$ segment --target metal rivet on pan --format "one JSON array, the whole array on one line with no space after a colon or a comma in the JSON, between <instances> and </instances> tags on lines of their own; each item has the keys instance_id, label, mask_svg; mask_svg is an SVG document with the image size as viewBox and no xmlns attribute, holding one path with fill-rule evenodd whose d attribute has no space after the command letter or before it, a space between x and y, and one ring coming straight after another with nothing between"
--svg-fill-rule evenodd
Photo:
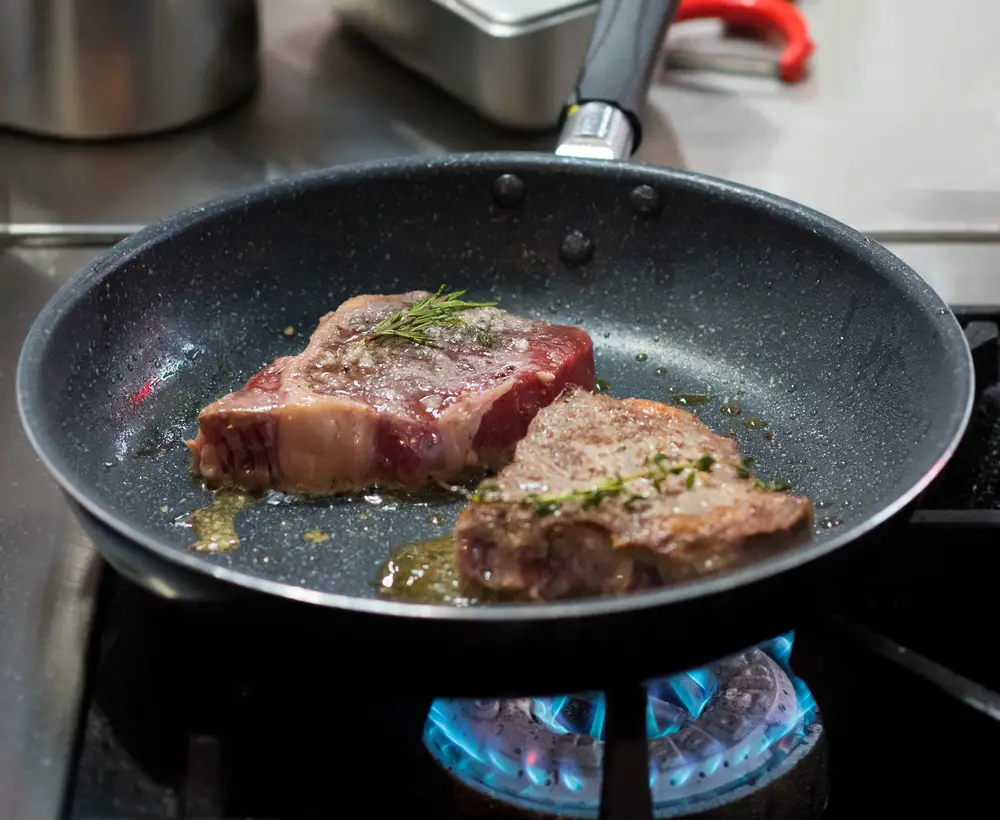
<instances>
[{"instance_id":1,"label":"metal rivet on pan","mask_svg":"<svg viewBox=\"0 0 1000 820\"><path fill-rule=\"evenodd\" d=\"M629 196L631 205L635 213L642 216L653 216L659 213L662 208L662 200L660 194L651 186L644 184L635 187L631 192Z\"/></svg>"},{"instance_id":2,"label":"metal rivet on pan","mask_svg":"<svg viewBox=\"0 0 1000 820\"><path fill-rule=\"evenodd\" d=\"M503 174L497 178L493 185L492 194L494 202L501 208L513 208L520 204L525 196L526 187L523 181L518 176L511 174Z\"/></svg>"},{"instance_id":3,"label":"metal rivet on pan","mask_svg":"<svg viewBox=\"0 0 1000 820\"><path fill-rule=\"evenodd\" d=\"M564 239L560 248L560 258L567 267L577 267L585 264L592 259L594 252L594 242L580 231L571 231Z\"/></svg>"}]
</instances>

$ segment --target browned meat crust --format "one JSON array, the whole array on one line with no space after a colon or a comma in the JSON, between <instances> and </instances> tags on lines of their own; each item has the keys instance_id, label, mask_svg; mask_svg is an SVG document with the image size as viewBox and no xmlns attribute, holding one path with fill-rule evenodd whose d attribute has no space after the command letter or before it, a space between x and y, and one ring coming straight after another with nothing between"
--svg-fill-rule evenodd
<instances>
[{"instance_id":1,"label":"browned meat crust","mask_svg":"<svg viewBox=\"0 0 1000 820\"><path fill-rule=\"evenodd\" d=\"M461 512L456 531L459 570L464 580L500 591L534 599L550 599L573 595L619 592L674 582L702 573L730 568L744 560L809 537L813 510L809 500L761 488L745 473L735 441L715 434L691 413L657 403L635 399L621 400L572 389L537 415L529 427L527 437L518 444L513 462L499 473L484 502L472 502ZM587 504L581 495L554 505L537 501L599 486L601 481L648 471L658 453L658 463L670 473L664 481L642 478L625 483L628 491L605 496L598 504ZM715 461L707 469L683 468L707 456Z\"/></svg>"}]
</instances>

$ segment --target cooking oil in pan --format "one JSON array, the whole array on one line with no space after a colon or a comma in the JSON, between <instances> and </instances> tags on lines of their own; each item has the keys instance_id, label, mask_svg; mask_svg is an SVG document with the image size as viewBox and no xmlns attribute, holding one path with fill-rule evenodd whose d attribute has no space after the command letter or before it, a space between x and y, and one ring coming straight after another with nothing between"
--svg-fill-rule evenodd
<instances>
[{"instance_id":1,"label":"cooking oil in pan","mask_svg":"<svg viewBox=\"0 0 1000 820\"><path fill-rule=\"evenodd\" d=\"M252 496L244 491L231 489L223 489L215 492L211 503L192 512L185 522L195 531L196 540L192 546L197 552L228 552L239 546L240 542L235 525L236 514L252 501Z\"/></svg>"},{"instance_id":2,"label":"cooking oil in pan","mask_svg":"<svg viewBox=\"0 0 1000 820\"><path fill-rule=\"evenodd\" d=\"M711 402L712 396L705 394L679 394L671 397L672 404L682 407L693 407L702 405Z\"/></svg>"},{"instance_id":3,"label":"cooking oil in pan","mask_svg":"<svg viewBox=\"0 0 1000 820\"><path fill-rule=\"evenodd\" d=\"M383 594L413 602L446 604L454 606L465 606L475 603L476 599L466 595L461 586L455 561L455 541L452 533L438 538L405 544L395 549L380 571L380 590Z\"/></svg>"}]
</instances>

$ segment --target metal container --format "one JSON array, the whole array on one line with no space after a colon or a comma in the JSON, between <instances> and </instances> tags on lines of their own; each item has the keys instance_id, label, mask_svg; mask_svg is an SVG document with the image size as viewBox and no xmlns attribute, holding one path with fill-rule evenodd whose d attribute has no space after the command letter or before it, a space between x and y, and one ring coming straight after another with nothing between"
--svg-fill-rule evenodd
<instances>
[{"instance_id":1,"label":"metal container","mask_svg":"<svg viewBox=\"0 0 1000 820\"><path fill-rule=\"evenodd\" d=\"M46 135L74 139L105 139L152 134L192 123L234 104L252 91L258 79L258 20L255 0L3 0L0 4L0 125Z\"/></svg>"},{"instance_id":2,"label":"metal container","mask_svg":"<svg viewBox=\"0 0 1000 820\"><path fill-rule=\"evenodd\" d=\"M364 35L384 51L500 125L521 131L553 128L576 81L596 19L597 0L331 0L343 24Z\"/></svg>"}]
</instances>

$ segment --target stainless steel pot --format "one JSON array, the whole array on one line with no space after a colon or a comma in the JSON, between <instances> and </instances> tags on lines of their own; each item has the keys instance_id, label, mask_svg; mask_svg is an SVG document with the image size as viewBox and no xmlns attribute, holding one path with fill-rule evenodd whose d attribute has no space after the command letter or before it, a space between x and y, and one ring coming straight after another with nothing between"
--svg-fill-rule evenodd
<instances>
[{"instance_id":1,"label":"stainless steel pot","mask_svg":"<svg viewBox=\"0 0 1000 820\"><path fill-rule=\"evenodd\" d=\"M73 139L103 139L151 134L189 124L234 104L253 90L258 78L258 20L255 0L5 0L0 3L0 125L47 135Z\"/></svg>"}]
</instances>

